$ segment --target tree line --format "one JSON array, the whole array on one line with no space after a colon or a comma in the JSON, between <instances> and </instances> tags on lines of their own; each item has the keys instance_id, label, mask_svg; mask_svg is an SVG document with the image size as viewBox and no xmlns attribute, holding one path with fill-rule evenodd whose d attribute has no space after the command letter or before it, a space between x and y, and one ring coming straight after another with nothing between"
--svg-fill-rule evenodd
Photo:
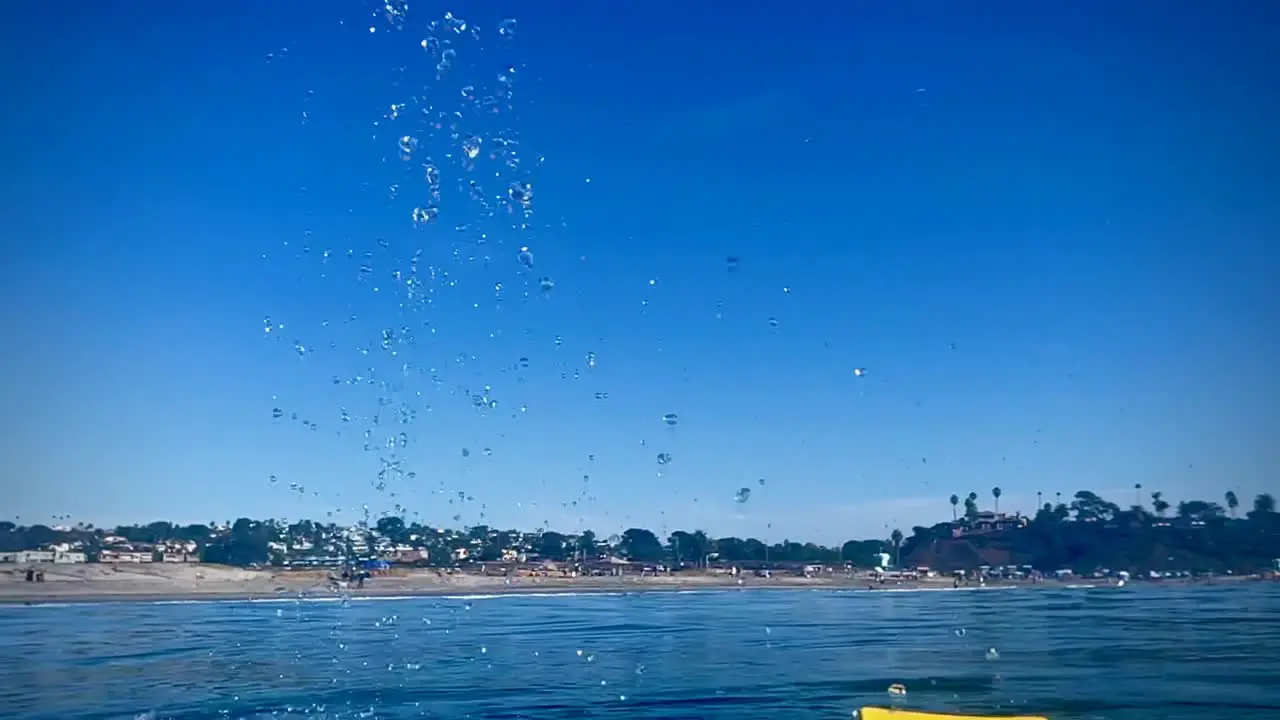
<instances>
[{"instance_id":1,"label":"tree line","mask_svg":"<svg viewBox=\"0 0 1280 720\"><path fill-rule=\"evenodd\" d=\"M649 529L633 528L603 539L591 531L569 534L552 531L529 533L476 526L459 531L434 528L389 515L353 532L337 525L304 520L289 524L241 518L230 524L177 524L163 521L104 529L82 524L68 529L0 522L0 551L35 549L57 543L79 543L92 558L103 550L105 538L114 535L134 544L154 546L168 542L194 542L204 562L237 565L280 563L318 557L373 555L378 543L427 549L430 564L454 565L457 550L466 549L467 561L495 562L513 554L556 562L585 561L614 556L637 562L694 567L717 565L851 564L862 567L874 565L881 553L889 553L897 564L947 570L987 565L1029 565L1042 570L1111 568L1122 569L1253 570L1271 566L1280 555L1280 519L1271 494L1259 494L1243 517L1238 517L1239 502L1234 492L1224 493L1224 503L1196 500L1181 501L1172 516L1161 492L1149 493L1149 509L1143 502L1141 485L1135 485L1135 503L1125 508L1084 489L1066 501L1042 502L1034 516L993 529L975 530L982 515L976 493L950 496L953 520L928 527L914 527L909 536L896 528L885 538L850 540L837 546L787 540L771 544L754 538L712 537L700 530L670 532L664 539ZM998 508L1000 488L992 488L993 507Z\"/></svg>"}]
</instances>

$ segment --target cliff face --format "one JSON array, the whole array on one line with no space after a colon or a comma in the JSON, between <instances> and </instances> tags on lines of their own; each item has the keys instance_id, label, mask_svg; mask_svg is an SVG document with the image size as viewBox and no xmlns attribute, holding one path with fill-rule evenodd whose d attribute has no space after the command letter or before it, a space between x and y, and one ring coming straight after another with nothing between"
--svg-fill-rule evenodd
<instances>
[{"instance_id":1,"label":"cliff face","mask_svg":"<svg viewBox=\"0 0 1280 720\"><path fill-rule=\"evenodd\" d=\"M1017 564L1023 564L1016 560L1007 543L995 543L985 542L980 544L972 540L961 538L932 539L903 556L903 564L908 567L926 567L943 572L950 572L954 570L974 568L984 565L993 567Z\"/></svg>"},{"instance_id":2,"label":"cliff face","mask_svg":"<svg viewBox=\"0 0 1280 720\"><path fill-rule=\"evenodd\" d=\"M944 572L981 566L1029 565L1044 571L1067 569L1090 572L1096 569L1224 571L1250 572L1272 568L1280 553L1280 516L1266 516L1247 520L1217 519L1205 522L1187 521L1163 521L1144 525L1094 522L1036 522L1027 527L983 534L953 536L954 525L946 524L927 529L917 527L916 534L904 541L901 556L904 567L924 566Z\"/></svg>"}]
</instances>

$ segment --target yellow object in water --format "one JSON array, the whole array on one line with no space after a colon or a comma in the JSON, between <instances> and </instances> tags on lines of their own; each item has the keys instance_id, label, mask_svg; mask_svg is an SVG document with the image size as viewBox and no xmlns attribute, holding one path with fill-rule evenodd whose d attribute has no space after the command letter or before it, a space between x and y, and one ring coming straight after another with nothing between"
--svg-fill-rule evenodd
<instances>
[{"instance_id":1,"label":"yellow object in water","mask_svg":"<svg viewBox=\"0 0 1280 720\"><path fill-rule=\"evenodd\" d=\"M997 718L1001 720L1048 720L1048 718L1040 716L967 715L924 712L900 709L873 707L863 707L859 713L860 720L992 720Z\"/></svg>"}]
</instances>

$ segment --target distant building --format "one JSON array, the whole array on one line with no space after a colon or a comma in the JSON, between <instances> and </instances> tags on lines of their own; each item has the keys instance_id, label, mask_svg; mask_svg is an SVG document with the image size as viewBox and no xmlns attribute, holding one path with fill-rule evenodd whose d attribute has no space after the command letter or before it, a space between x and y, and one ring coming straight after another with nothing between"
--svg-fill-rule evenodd
<instances>
[{"instance_id":1,"label":"distant building","mask_svg":"<svg viewBox=\"0 0 1280 720\"><path fill-rule=\"evenodd\" d=\"M393 556L393 561L398 563L409 564L424 563L428 561L429 557L429 551L425 549L397 548Z\"/></svg>"},{"instance_id":2,"label":"distant building","mask_svg":"<svg viewBox=\"0 0 1280 720\"><path fill-rule=\"evenodd\" d=\"M194 563L199 562L199 555L196 553L189 553L181 551L165 550L160 555L162 563Z\"/></svg>"},{"instance_id":3,"label":"distant building","mask_svg":"<svg viewBox=\"0 0 1280 720\"><path fill-rule=\"evenodd\" d=\"M106 563L132 563L137 564L153 562L154 558L152 552L119 551L111 550L103 550L99 557L99 562Z\"/></svg>"},{"instance_id":4,"label":"distant building","mask_svg":"<svg viewBox=\"0 0 1280 720\"><path fill-rule=\"evenodd\" d=\"M40 550L36 551L23 551L0 553L0 564L37 563L72 564L87 562L85 553L72 550Z\"/></svg>"},{"instance_id":5,"label":"distant building","mask_svg":"<svg viewBox=\"0 0 1280 720\"><path fill-rule=\"evenodd\" d=\"M980 511L972 517L961 520L960 525L953 529L953 537L959 537L1005 531L1028 526L1028 518L1017 514L1011 515L986 511Z\"/></svg>"}]
</instances>

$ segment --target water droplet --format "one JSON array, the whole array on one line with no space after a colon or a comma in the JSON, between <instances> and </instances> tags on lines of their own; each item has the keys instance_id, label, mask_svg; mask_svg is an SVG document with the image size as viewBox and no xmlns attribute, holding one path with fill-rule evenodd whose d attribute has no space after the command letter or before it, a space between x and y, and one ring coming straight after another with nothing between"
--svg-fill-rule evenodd
<instances>
[{"instance_id":1,"label":"water droplet","mask_svg":"<svg viewBox=\"0 0 1280 720\"><path fill-rule=\"evenodd\" d=\"M585 361L588 369L593 369L596 365L596 354L593 352L588 352L585 357Z\"/></svg>"},{"instance_id":2,"label":"water droplet","mask_svg":"<svg viewBox=\"0 0 1280 720\"><path fill-rule=\"evenodd\" d=\"M678 425L679 421L678 415L674 413L667 413L662 416L663 422L668 426L674 426Z\"/></svg>"},{"instance_id":3,"label":"water droplet","mask_svg":"<svg viewBox=\"0 0 1280 720\"><path fill-rule=\"evenodd\" d=\"M429 224L437 218L439 214L439 208L433 205L421 207L415 207L412 212L412 221L417 226Z\"/></svg>"},{"instance_id":4,"label":"water droplet","mask_svg":"<svg viewBox=\"0 0 1280 720\"><path fill-rule=\"evenodd\" d=\"M470 453L469 449L465 448L462 448L461 453L463 457L469 457Z\"/></svg>"},{"instance_id":5,"label":"water droplet","mask_svg":"<svg viewBox=\"0 0 1280 720\"><path fill-rule=\"evenodd\" d=\"M659 453L657 456L657 461L659 465L664 465L668 464L673 460L673 456L668 453Z\"/></svg>"},{"instance_id":6,"label":"water droplet","mask_svg":"<svg viewBox=\"0 0 1280 720\"><path fill-rule=\"evenodd\" d=\"M855 368L853 372L856 377L862 377L866 375L867 371L865 368Z\"/></svg>"},{"instance_id":7,"label":"water droplet","mask_svg":"<svg viewBox=\"0 0 1280 720\"><path fill-rule=\"evenodd\" d=\"M273 408L272 413L272 417L276 419L282 418L285 412L280 408Z\"/></svg>"},{"instance_id":8,"label":"water droplet","mask_svg":"<svg viewBox=\"0 0 1280 720\"><path fill-rule=\"evenodd\" d=\"M985 655L986 659L991 660L995 660L999 659L999 654L995 648L988 648Z\"/></svg>"},{"instance_id":9,"label":"water droplet","mask_svg":"<svg viewBox=\"0 0 1280 720\"><path fill-rule=\"evenodd\" d=\"M554 282L551 278L547 277L542 277L539 282L540 289L544 292L551 291L554 287Z\"/></svg>"},{"instance_id":10,"label":"water droplet","mask_svg":"<svg viewBox=\"0 0 1280 720\"><path fill-rule=\"evenodd\" d=\"M457 53L453 48L447 48L440 53L440 58L437 64L437 70L439 73L443 73L450 69L454 60L456 59Z\"/></svg>"},{"instance_id":11,"label":"water droplet","mask_svg":"<svg viewBox=\"0 0 1280 720\"><path fill-rule=\"evenodd\" d=\"M516 181L511 183L508 189L508 195L512 202L526 209L531 207L533 195L533 190L530 184L520 181Z\"/></svg>"},{"instance_id":12,"label":"water droplet","mask_svg":"<svg viewBox=\"0 0 1280 720\"><path fill-rule=\"evenodd\" d=\"M502 20L499 24L498 29L499 36L505 39L512 39L515 35L517 27L517 20L510 18Z\"/></svg>"},{"instance_id":13,"label":"water droplet","mask_svg":"<svg viewBox=\"0 0 1280 720\"><path fill-rule=\"evenodd\" d=\"M742 504L747 502L750 498L752 490L746 486L738 489L734 496L735 502Z\"/></svg>"},{"instance_id":14,"label":"water droplet","mask_svg":"<svg viewBox=\"0 0 1280 720\"><path fill-rule=\"evenodd\" d=\"M473 160L479 156L481 149L482 139L474 136L463 141L462 146L463 151L467 158Z\"/></svg>"},{"instance_id":15,"label":"water droplet","mask_svg":"<svg viewBox=\"0 0 1280 720\"><path fill-rule=\"evenodd\" d=\"M526 247L521 247L517 257L518 262L523 266L527 268L533 268L534 264L534 257L529 247L525 246Z\"/></svg>"},{"instance_id":16,"label":"water droplet","mask_svg":"<svg viewBox=\"0 0 1280 720\"><path fill-rule=\"evenodd\" d=\"M765 486L766 482L765 478L760 478L757 483L761 486Z\"/></svg>"},{"instance_id":17,"label":"water droplet","mask_svg":"<svg viewBox=\"0 0 1280 720\"><path fill-rule=\"evenodd\" d=\"M418 140L412 136L406 135L399 138L399 150L401 159L406 161L411 159L413 154L416 150L418 145Z\"/></svg>"},{"instance_id":18,"label":"water droplet","mask_svg":"<svg viewBox=\"0 0 1280 720\"><path fill-rule=\"evenodd\" d=\"M779 325L779 320L775 317L768 318L768 324L773 328L777 328Z\"/></svg>"},{"instance_id":19,"label":"water droplet","mask_svg":"<svg viewBox=\"0 0 1280 720\"><path fill-rule=\"evenodd\" d=\"M726 259L726 264L729 271L732 272L738 270L740 263L740 259L736 256L728 256Z\"/></svg>"}]
</instances>

